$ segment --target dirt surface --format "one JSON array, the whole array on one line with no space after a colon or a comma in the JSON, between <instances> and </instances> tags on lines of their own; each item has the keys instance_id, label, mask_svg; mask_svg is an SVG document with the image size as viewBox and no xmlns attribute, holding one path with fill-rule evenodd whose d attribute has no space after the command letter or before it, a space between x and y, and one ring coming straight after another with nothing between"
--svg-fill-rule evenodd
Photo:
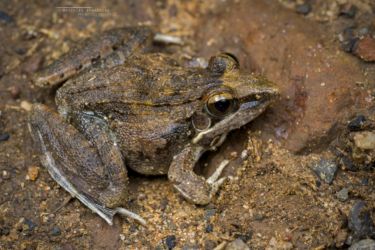
<instances>
[{"instance_id":1,"label":"dirt surface","mask_svg":"<svg viewBox=\"0 0 375 250\"><path fill-rule=\"evenodd\" d=\"M0 249L215 249L224 249L227 243L239 238L253 249L345 249L358 240L375 236L373 223L375 209L374 170L375 147L372 141L375 135L375 65L372 61L375 35L375 3L371 0L326 0L297 1L290 0L178 1L98 1L82 2L0 1L0 191ZM57 185L40 164L27 128L27 117L31 103L40 102L53 106L53 93L36 88L31 81L33 74L59 57L73 46L76 41L106 29L140 24L152 25L162 33L178 36L184 40L183 46L171 46L165 49L180 59L192 59L198 63L223 50L237 56L243 69L263 74L279 86L282 95L268 111L251 124L231 134L223 146L216 152L207 156L197 171L208 176L223 158L232 159L225 173L230 176L212 203L203 207L190 204L175 192L166 177L146 177L131 173L131 196L127 205L129 209L139 214L147 220L149 226L143 227L129 220L117 217L114 226L110 226ZM365 202L367 210L356 217L355 208L360 200ZM80 10L60 7L94 7Z\"/></svg>"}]
</instances>

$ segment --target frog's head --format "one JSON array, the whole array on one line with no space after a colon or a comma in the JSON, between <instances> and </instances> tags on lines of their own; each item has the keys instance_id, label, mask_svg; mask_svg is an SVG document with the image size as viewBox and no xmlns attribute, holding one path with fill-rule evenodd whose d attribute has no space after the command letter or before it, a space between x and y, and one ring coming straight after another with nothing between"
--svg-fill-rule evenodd
<instances>
[{"instance_id":1,"label":"frog's head","mask_svg":"<svg viewBox=\"0 0 375 250\"><path fill-rule=\"evenodd\" d=\"M244 125L251 121L264 111L269 104L278 96L278 89L270 82L267 79L250 74L240 72L238 60L233 56L229 54L221 54L211 58L208 65L207 70L210 75L219 80L217 84L207 90L202 99L204 106L200 112L196 112L192 118L192 123L195 130L196 134L191 143L205 147L214 148L220 145L224 140L227 133Z\"/></svg>"}]
</instances>

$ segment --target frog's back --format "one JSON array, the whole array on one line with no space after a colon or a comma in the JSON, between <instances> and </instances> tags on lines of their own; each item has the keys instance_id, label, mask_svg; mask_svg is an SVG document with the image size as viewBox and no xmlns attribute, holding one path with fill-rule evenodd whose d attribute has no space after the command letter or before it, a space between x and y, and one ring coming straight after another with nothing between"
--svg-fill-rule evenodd
<instances>
[{"instance_id":1,"label":"frog's back","mask_svg":"<svg viewBox=\"0 0 375 250\"><path fill-rule=\"evenodd\" d=\"M132 106L142 106L144 111L148 107L159 108L175 106L183 107L184 104L193 103L198 100L209 87L219 84L219 80L213 77L203 69L181 67L172 59L168 56L161 54L145 54L133 56L126 64L107 69L93 69L65 83L58 91L56 101L60 109L79 110L91 110L100 111L106 113L126 112Z\"/></svg>"}]
</instances>

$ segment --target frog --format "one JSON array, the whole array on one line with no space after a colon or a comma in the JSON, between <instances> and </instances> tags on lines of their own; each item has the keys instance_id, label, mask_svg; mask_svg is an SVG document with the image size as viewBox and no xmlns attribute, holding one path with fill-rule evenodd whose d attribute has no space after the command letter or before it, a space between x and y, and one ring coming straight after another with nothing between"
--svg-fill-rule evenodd
<instances>
[{"instance_id":1,"label":"frog","mask_svg":"<svg viewBox=\"0 0 375 250\"><path fill-rule=\"evenodd\" d=\"M115 213L129 217L143 224L147 223L141 216L125 208L129 195L128 169L147 176L160 175L167 175L172 187L189 202L198 205L205 205L210 203L227 177L220 175L229 161L225 160L220 164L212 175L206 178L196 173L194 168L204 152L216 150L225 140L228 133L247 124L264 112L279 94L278 88L272 82L261 76L241 70L238 59L234 55L227 53L219 53L210 58L206 67L189 67L175 59L173 55L152 49L157 34L150 27L139 26L111 29L85 40L35 75L33 81L36 87L54 89L56 109L40 103L34 103L30 112L28 125L31 135L37 146L40 162L58 184L112 226Z\"/></svg>"}]
</instances>

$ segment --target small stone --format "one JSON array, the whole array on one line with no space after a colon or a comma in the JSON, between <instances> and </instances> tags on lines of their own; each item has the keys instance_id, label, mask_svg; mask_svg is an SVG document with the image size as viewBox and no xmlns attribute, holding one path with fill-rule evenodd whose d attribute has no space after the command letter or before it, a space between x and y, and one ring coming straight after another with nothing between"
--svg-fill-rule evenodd
<instances>
[{"instance_id":1,"label":"small stone","mask_svg":"<svg viewBox=\"0 0 375 250\"><path fill-rule=\"evenodd\" d=\"M20 96L20 92L21 94L20 88L16 86L11 86L8 90L11 95L13 99L18 99Z\"/></svg>"},{"instance_id":2,"label":"small stone","mask_svg":"<svg viewBox=\"0 0 375 250\"><path fill-rule=\"evenodd\" d=\"M359 132L354 135L354 142L356 146L357 147L364 150L375 150L375 133L369 131L365 131L363 132Z\"/></svg>"},{"instance_id":3,"label":"small stone","mask_svg":"<svg viewBox=\"0 0 375 250\"><path fill-rule=\"evenodd\" d=\"M205 220L209 220L214 214L215 216L216 210L217 209L208 209L206 210L205 211L204 218Z\"/></svg>"},{"instance_id":4,"label":"small stone","mask_svg":"<svg viewBox=\"0 0 375 250\"><path fill-rule=\"evenodd\" d=\"M9 179L10 179L10 173L8 171L4 170L2 172L2 179L6 180Z\"/></svg>"},{"instance_id":5,"label":"small stone","mask_svg":"<svg viewBox=\"0 0 375 250\"><path fill-rule=\"evenodd\" d=\"M374 62L375 60L375 39L371 37L368 36L362 39L357 42L354 49L353 50L354 54L356 55L363 60L367 62Z\"/></svg>"},{"instance_id":6,"label":"small stone","mask_svg":"<svg viewBox=\"0 0 375 250\"><path fill-rule=\"evenodd\" d=\"M351 231L352 235L354 241L362 239L369 237L375 237L375 227L373 223L369 209L366 207L366 203L364 201L360 200L355 203L351 210L349 214L348 222L348 226Z\"/></svg>"},{"instance_id":7,"label":"small stone","mask_svg":"<svg viewBox=\"0 0 375 250\"><path fill-rule=\"evenodd\" d=\"M9 140L10 136L9 133L2 133L4 134L0 134L0 142Z\"/></svg>"},{"instance_id":8,"label":"small stone","mask_svg":"<svg viewBox=\"0 0 375 250\"><path fill-rule=\"evenodd\" d=\"M34 166L30 166L28 169L28 172L26 176L26 180L36 181L35 180L37 179L39 172L39 167Z\"/></svg>"},{"instance_id":9,"label":"small stone","mask_svg":"<svg viewBox=\"0 0 375 250\"><path fill-rule=\"evenodd\" d=\"M227 244L227 247L226 245L225 250L250 250L250 249L242 240L238 238L238 239L235 240Z\"/></svg>"},{"instance_id":10,"label":"small stone","mask_svg":"<svg viewBox=\"0 0 375 250\"><path fill-rule=\"evenodd\" d=\"M303 3L305 4L300 4L296 6L296 12L300 14L306 15L310 13L312 9L311 5L307 3Z\"/></svg>"},{"instance_id":11,"label":"small stone","mask_svg":"<svg viewBox=\"0 0 375 250\"><path fill-rule=\"evenodd\" d=\"M213 225L212 224L208 224L205 229L205 232L208 233L214 232L213 231Z\"/></svg>"},{"instance_id":12,"label":"small stone","mask_svg":"<svg viewBox=\"0 0 375 250\"><path fill-rule=\"evenodd\" d=\"M22 230L22 234L26 236L32 235L31 234L34 230L36 228L36 224L32 221L29 219L25 219L22 224L21 228Z\"/></svg>"},{"instance_id":13,"label":"small stone","mask_svg":"<svg viewBox=\"0 0 375 250\"><path fill-rule=\"evenodd\" d=\"M350 121L348 125L348 129L352 132L356 131L360 131L363 130L364 125L366 121L366 117L362 115L358 115L357 117Z\"/></svg>"},{"instance_id":14,"label":"small stone","mask_svg":"<svg viewBox=\"0 0 375 250\"><path fill-rule=\"evenodd\" d=\"M1 227L0 230L0 236L5 236L9 235L10 231L11 230L7 227Z\"/></svg>"},{"instance_id":15,"label":"small stone","mask_svg":"<svg viewBox=\"0 0 375 250\"><path fill-rule=\"evenodd\" d=\"M359 40L355 34L355 29L352 27L347 27L349 28L345 28L341 34L339 35L339 39L341 42L341 46L344 51L348 53L352 53L358 41Z\"/></svg>"},{"instance_id":16,"label":"small stone","mask_svg":"<svg viewBox=\"0 0 375 250\"><path fill-rule=\"evenodd\" d=\"M318 161L313 163L311 167L312 169L319 178L328 184L330 184L332 183L338 167L335 161L326 159L321 159Z\"/></svg>"},{"instance_id":17,"label":"small stone","mask_svg":"<svg viewBox=\"0 0 375 250\"><path fill-rule=\"evenodd\" d=\"M344 188L342 189L338 192L336 194L337 199L343 202L346 202L344 201L348 200L349 196L348 193L348 191L349 193L348 188Z\"/></svg>"},{"instance_id":18,"label":"small stone","mask_svg":"<svg viewBox=\"0 0 375 250\"><path fill-rule=\"evenodd\" d=\"M27 111L30 111L32 107L32 104L27 101L21 101L20 106L21 108Z\"/></svg>"},{"instance_id":19,"label":"small stone","mask_svg":"<svg viewBox=\"0 0 375 250\"><path fill-rule=\"evenodd\" d=\"M339 15L342 16L349 18L354 18L356 14L358 9L355 5L349 4L345 4L340 6L340 10Z\"/></svg>"},{"instance_id":20,"label":"small stone","mask_svg":"<svg viewBox=\"0 0 375 250\"><path fill-rule=\"evenodd\" d=\"M4 22L5 23L9 23L13 22L13 18L5 12L0 10L0 21Z\"/></svg>"},{"instance_id":21,"label":"small stone","mask_svg":"<svg viewBox=\"0 0 375 250\"><path fill-rule=\"evenodd\" d=\"M353 244L349 249L350 250L375 250L375 241L371 239L366 239L359 241Z\"/></svg>"},{"instance_id":22,"label":"small stone","mask_svg":"<svg viewBox=\"0 0 375 250\"><path fill-rule=\"evenodd\" d=\"M176 239L175 235L170 235L166 237L165 240L166 245L168 249L173 249L176 245Z\"/></svg>"},{"instance_id":23,"label":"small stone","mask_svg":"<svg viewBox=\"0 0 375 250\"><path fill-rule=\"evenodd\" d=\"M293 249L293 244L291 242L277 241L275 237L272 237L270 241L269 242L268 247L267 245L266 250L275 250L279 249L288 250Z\"/></svg>"},{"instance_id":24,"label":"small stone","mask_svg":"<svg viewBox=\"0 0 375 250\"><path fill-rule=\"evenodd\" d=\"M55 226L54 226L51 231L51 235L53 236L57 236L61 235L61 229L59 227Z\"/></svg>"}]
</instances>

